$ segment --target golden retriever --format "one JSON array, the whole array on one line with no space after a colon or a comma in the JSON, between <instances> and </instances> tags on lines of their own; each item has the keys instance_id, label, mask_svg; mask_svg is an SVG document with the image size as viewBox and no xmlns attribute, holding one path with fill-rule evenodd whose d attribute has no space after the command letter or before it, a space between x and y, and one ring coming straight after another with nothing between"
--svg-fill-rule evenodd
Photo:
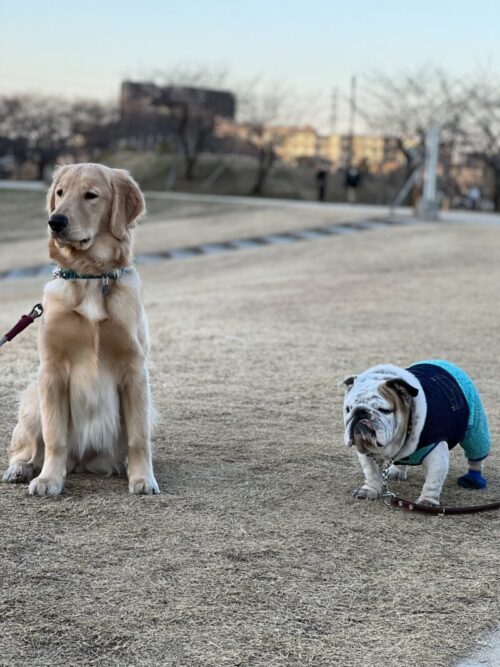
<instances>
[{"instance_id":1,"label":"golden retriever","mask_svg":"<svg viewBox=\"0 0 500 667\"><path fill-rule=\"evenodd\" d=\"M43 298L44 313L39 340L40 365L38 381L26 390L21 401L19 417L9 450L9 466L2 479L8 482L29 482L29 494L38 496L57 495L62 492L66 474L73 471L86 471L107 474L128 472L129 492L139 494L155 494L160 492L153 472L150 440L151 406L147 362L149 344L147 323L141 297L140 279L132 263L132 228L145 211L144 198L137 184L127 172L94 164L75 164L57 169L47 196L47 208L49 215L49 254L59 267L53 280L46 285Z\"/></svg>"}]
</instances>

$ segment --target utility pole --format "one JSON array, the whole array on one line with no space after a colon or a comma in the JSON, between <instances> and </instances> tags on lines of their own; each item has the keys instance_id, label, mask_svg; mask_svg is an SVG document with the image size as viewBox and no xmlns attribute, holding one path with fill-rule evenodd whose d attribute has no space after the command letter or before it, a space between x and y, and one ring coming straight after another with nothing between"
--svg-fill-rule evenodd
<instances>
[{"instance_id":1,"label":"utility pole","mask_svg":"<svg viewBox=\"0 0 500 667\"><path fill-rule=\"evenodd\" d=\"M355 128L356 112L357 111L356 104L356 93L357 83L356 76L351 76L351 86L349 104L349 125L348 140L349 142L347 160L347 167L352 166L353 154L353 148Z\"/></svg>"},{"instance_id":2,"label":"utility pole","mask_svg":"<svg viewBox=\"0 0 500 667\"><path fill-rule=\"evenodd\" d=\"M335 134L337 130L338 112L338 89L335 87L332 92L331 104L330 127L330 133Z\"/></svg>"},{"instance_id":3,"label":"utility pole","mask_svg":"<svg viewBox=\"0 0 500 667\"><path fill-rule=\"evenodd\" d=\"M428 130L426 137L425 151L424 182L423 195L417 206L417 211L418 217L427 220L437 220L439 213L439 202L437 198L437 190L436 186L437 180L437 171L439 152L439 128L433 127Z\"/></svg>"},{"instance_id":4,"label":"utility pole","mask_svg":"<svg viewBox=\"0 0 500 667\"><path fill-rule=\"evenodd\" d=\"M349 105L349 135L354 136L355 129L356 105L356 93L357 83L356 76L351 76L351 87Z\"/></svg>"},{"instance_id":5,"label":"utility pole","mask_svg":"<svg viewBox=\"0 0 500 667\"><path fill-rule=\"evenodd\" d=\"M335 134L337 130L338 108L338 89L336 86L332 91L330 113L330 135ZM318 159L322 157L320 147L320 138L318 133L316 143L316 156ZM328 147L326 150L326 154L328 154Z\"/></svg>"}]
</instances>

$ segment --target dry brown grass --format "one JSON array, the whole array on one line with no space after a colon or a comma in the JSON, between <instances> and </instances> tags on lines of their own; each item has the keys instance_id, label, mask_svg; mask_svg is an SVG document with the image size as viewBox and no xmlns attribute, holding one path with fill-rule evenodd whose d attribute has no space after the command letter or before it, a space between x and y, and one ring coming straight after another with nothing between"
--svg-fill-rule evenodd
<instances>
[{"instance_id":1,"label":"dry brown grass","mask_svg":"<svg viewBox=\"0 0 500 667\"><path fill-rule=\"evenodd\" d=\"M477 381L490 415L495 444L487 470L488 492L465 492L454 484L465 465L456 449L442 501L449 504L481 502L500 495L499 326L498 290L500 229L420 225L150 266L142 271L153 345L151 358L153 394L161 416L156 433L156 468L163 495L157 498L129 497L124 480L70 476L65 495L57 499L27 499L25 487L0 486L0 514L2 593L0 604L0 661L6 665L150 665L195 666L448 667L498 620L498 513L451 518L414 516L350 498L361 477L353 452L342 447L341 400L336 380L379 361L407 364L420 358L445 357L463 365ZM1 437L7 445L15 420L17 394L36 370L35 336L29 331L0 351ZM39 297L42 281L0 282L0 331L5 329ZM423 471L413 468L410 481L393 487L406 496L417 497Z\"/></svg>"}]
</instances>

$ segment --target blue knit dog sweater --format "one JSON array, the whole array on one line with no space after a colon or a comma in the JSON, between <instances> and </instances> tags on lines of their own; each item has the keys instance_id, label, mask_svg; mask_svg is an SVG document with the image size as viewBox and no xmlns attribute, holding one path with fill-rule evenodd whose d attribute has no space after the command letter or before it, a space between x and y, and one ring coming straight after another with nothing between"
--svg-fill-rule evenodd
<instances>
[{"instance_id":1,"label":"blue knit dog sweater","mask_svg":"<svg viewBox=\"0 0 500 667\"><path fill-rule=\"evenodd\" d=\"M427 402L427 414L417 448L411 455L396 462L397 464L418 465L443 440L447 442L450 450L459 443L469 461L480 461L488 455L491 447L491 437L486 413L478 392L469 376L460 368L444 360L428 360L411 366L407 370L416 376L422 386ZM467 488L485 488L486 482L479 471L470 471L458 480L459 484Z\"/></svg>"}]
</instances>

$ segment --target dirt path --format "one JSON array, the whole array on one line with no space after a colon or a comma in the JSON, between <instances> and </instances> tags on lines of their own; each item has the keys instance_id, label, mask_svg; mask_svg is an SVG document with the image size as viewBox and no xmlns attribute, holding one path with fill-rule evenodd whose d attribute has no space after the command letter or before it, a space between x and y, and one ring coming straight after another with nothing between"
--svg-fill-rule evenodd
<instances>
[{"instance_id":1,"label":"dirt path","mask_svg":"<svg viewBox=\"0 0 500 667\"><path fill-rule=\"evenodd\" d=\"M500 229L420 225L155 265L142 269L152 336L152 384L160 418L156 434L156 466L163 493L159 498L129 498L124 480L72 475L61 499L27 499L24 489L0 485L0 515L2 594L0 600L0 663L7 665L48 665L296 666L451 667L498 618L498 515L492 514L455 518L427 518L391 511L379 503L360 503L349 496L360 477L353 452L343 450L338 379L380 360L406 364L423 357L446 357L461 364L475 377L489 411L495 444L499 435L500 319L498 303ZM15 420L17 394L36 371L35 337L27 333L0 351L0 435L7 445ZM38 298L43 280L0 282L0 330L4 330ZM464 469L459 451L455 451L443 499L446 503L481 502L500 494L500 450L497 445L487 469L490 489L473 495L457 488L454 480ZM409 482L394 487L409 497L417 497L423 474L414 468Z\"/></svg>"}]
</instances>

